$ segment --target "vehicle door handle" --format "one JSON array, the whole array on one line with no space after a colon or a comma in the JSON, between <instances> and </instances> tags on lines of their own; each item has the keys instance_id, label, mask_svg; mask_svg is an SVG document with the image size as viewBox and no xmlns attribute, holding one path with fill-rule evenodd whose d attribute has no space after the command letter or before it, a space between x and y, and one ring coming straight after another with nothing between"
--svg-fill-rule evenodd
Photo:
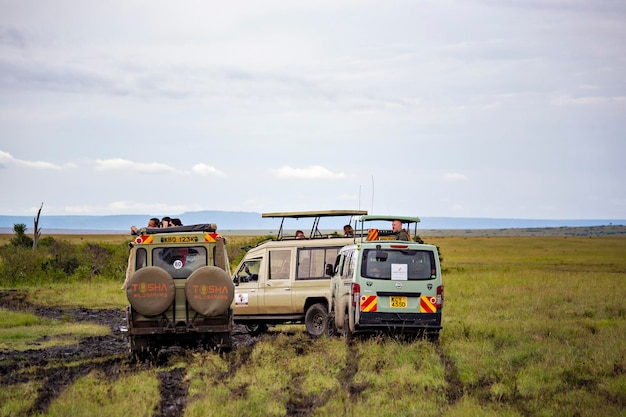
<instances>
[{"instance_id":1,"label":"vehicle door handle","mask_svg":"<svg viewBox=\"0 0 626 417\"><path fill-rule=\"evenodd\" d=\"M290 288L285 288L285 291L290 291Z\"/></svg>"}]
</instances>

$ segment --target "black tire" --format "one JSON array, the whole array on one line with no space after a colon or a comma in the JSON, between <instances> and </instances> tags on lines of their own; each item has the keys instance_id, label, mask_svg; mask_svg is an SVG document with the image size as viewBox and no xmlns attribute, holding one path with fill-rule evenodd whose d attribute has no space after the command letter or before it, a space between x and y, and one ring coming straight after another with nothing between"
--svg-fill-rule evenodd
<instances>
[{"instance_id":1,"label":"black tire","mask_svg":"<svg viewBox=\"0 0 626 417\"><path fill-rule=\"evenodd\" d=\"M131 361L132 360L139 362L144 362L152 360L154 357L156 349L147 336L143 335L129 335Z\"/></svg>"},{"instance_id":2,"label":"black tire","mask_svg":"<svg viewBox=\"0 0 626 417\"><path fill-rule=\"evenodd\" d=\"M160 268L152 266L148 266L140 269L132 274L127 283L126 288L127 298L134 310L145 316L156 316L166 311L171 305L175 296L175 286L173 278L164 270Z\"/></svg>"},{"instance_id":3,"label":"black tire","mask_svg":"<svg viewBox=\"0 0 626 417\"><path fill-rule=\"evenodd\" d=\"M335 319L334 314L329 314L327 318L327 322L326 329L325 333L328 338L334 338L338 335L338 331L335 325Z\"/></svg>"},{"instance_id":4,"label":"black tire","mask_svg":"<svg viewBox=\"0 0 626 417\"><path fill-rule=\"evenodd\" d=\"M217 333L213 336L214 348L217 352L224 353L232 351L232 338L231 333L227 332L222 333Z\"/></svg>"},{"instance_id":5,"label":"black tire","mask_svg":"<svg viewBox=\"0 0 626 417\"><path fill-rule=\"evenodd\" d=\"M309 307L306 313L305 318L305 324L307 332L314 337L318 337L324 334L326 330L328 320L327 319L328 316L327 309L323 304L317 303Z\"/></svg>"},{"instance_id":6,"label":"black tire","mask_svg":"<svg viewBox=\"0 0 626 417\"><path fill-rule=\"evenodd\" d=\"M230 276L223 269L213 266L205 266L196 270L190 275L185 284L185 294L187 301L192 309L201 314L210 317L220 315L228 311L234 298L234 285Z\"/></svg>"},{"instance_id":7,"label":"black tire","mask_svg":"<svg viewBox=\"0 0 626 417\"><path fill-rule=\"evenodd\" d=\"M246 325L249 335L256 336L266 332L268 329L267 325L263 323L257 323L253 324Z\"/></svg>"}]
</instances>

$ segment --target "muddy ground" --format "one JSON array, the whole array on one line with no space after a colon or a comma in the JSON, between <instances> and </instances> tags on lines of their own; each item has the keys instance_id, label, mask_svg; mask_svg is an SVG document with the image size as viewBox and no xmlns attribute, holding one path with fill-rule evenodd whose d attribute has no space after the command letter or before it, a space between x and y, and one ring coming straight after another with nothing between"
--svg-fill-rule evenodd
<instances>
[{"instance_id":1,"label":"muddy ground","mask_svg":"<svg viewBox=\"0 0 626 417\"><path fill-rule=\"evenodd\" d=\"M84 338L76 345L72 345L22 351L0 352L0 387L12 385L34 380L44 381L35 404L25 415L46 411L51 402L68 386L78 378L88 375L92 370L100 370L110 378L116 378L122 370L140 369L144 367L156 366L163 370L159 372L161 399L159 409L154 415L165 417L182 416L186 402L188 387L184 384L185 371L180 368L168 370L168 360L173 355L190 354L195 349L183 349L175 346L159 351L154 361L148 362L138 362L131 359L128 342L119 327L125 323L123 310L113 309L92 310L84 308L65 310L54 308L33 306L25 300L25 295L18 291L1 291L0 296L0 307L17 311L28 311L45 318L70 320L76 322L90 322L111 327L112 335ZM233 349L253 346L258 339L249 335L244 326L237 326L233 335ZM53 366L69 360L73 362L84 361L81 365L69 367ZM98 358L109 358L99 362ZM27 368L30 372L21 372ZM203 349L199 346L196 351Z\"/></svg>"},{"instance_id":2,"label":"muddy ground","mask_svg":"<svg viewBox=\"0 0 626 417\"><path fill-rule=\"evenodd\" d=\"M76 322L89 322L109 326L111 330L111 335L81 338L78 344L23 351L0 352L0 388L33 380L43 382L34 405L24 415L30 415L46 411L53 400L77 379L97 370L103 372L110 380L130 371L138 371L156 366L160 384L160 405L153 415L157 417L182 417L188 398L188 387L185 381L185 370L181 368L169 369L170 359L184 357L205 348L184 348L175 346L160 350L152 361L140 362L132 359L127 339L120 329L125 323L124 311L116 309L91 310L84 308L66 310L55 308L33 306L27 302L23 291L0 291L0 307L17 311L28 311L44 318L70 320ZM444 353L442 347L438 346L439 356L444 366L447 385L446 396L449 403L454 404L463 394L463 387L454 363ZM237 325L232 338L233 351L245 351L249 354L257 341L269 335L251 336L244 326ZM366 388L352 380L357 370L356 353L348 356L342 384L348 388L352 395ZM310 416L316 408L316 400L302 398L287 405L287 416ZM61 366L68 361L81 364L76 366Z\"/></svg>"}]
</instances>

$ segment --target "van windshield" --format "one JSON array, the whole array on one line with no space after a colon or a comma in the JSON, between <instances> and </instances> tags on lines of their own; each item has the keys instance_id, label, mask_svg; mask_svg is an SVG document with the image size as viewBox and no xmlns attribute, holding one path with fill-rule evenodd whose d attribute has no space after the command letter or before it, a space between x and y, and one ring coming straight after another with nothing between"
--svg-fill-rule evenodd
<instances>
[{"instance_id":1,"label":"van windshield","mask_svg":"<svg viewBox=\"0 0 626 417\"><path fill-rule=\"evenodd\" d=\"M391 280L423 280L436 278L436 267L434 255L433 251L417 250L379 249L364 249L363 254L361 272L361 276L368 278Z\"/></svg>"}]
</instances>

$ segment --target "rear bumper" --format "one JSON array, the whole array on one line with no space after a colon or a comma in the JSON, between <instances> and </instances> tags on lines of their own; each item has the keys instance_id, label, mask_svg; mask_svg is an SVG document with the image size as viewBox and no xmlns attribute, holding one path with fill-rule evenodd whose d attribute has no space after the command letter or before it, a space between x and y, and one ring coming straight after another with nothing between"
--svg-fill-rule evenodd
<instances>
[{"instance_id":1,"label":"rear bumper","mask_svg":"<svg viewBox=\"0 0 626 417\"><path fill-rule=\"evenodd\" d=\"M147 318L143 316L138 317L132 308L128 305L126 313L126 326L121 330L130 335L178 335L208 333L220 333L231 332L234 327L232 309L229 309L228 314L212 317L207 317L201 316L183 320L173 321L165 315L152 318Z\"/></svg>"},{"instance_id":2,"label":"rear bumper","mask_svg":"<svg viewBox=\"0 0 626 417\"><path fill-rule=\"evenodd\" d=\"M359 319L355 326L355 331L379 330L408 333L412 332L435 331L442 329L441 322L441 312L433 313L382 313L378 312L370 313L366 313L360 312Z\"/></svg>"}]
</instances>

